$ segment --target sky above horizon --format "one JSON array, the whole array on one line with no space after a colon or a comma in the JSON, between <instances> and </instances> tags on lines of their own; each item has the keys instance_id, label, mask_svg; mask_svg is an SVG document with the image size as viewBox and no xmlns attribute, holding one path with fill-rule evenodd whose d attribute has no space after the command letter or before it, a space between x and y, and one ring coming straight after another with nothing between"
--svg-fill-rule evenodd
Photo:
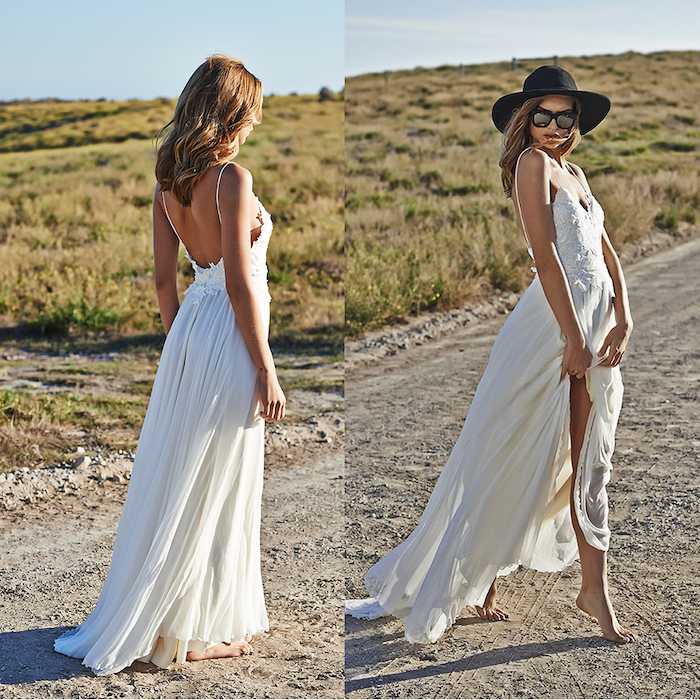
<instances>
[{"instance_id":1,"label":"sky above horizon","mask_svg":"<svg viewBox=\"0 0 700 700\"><path fill-rule=\"evenodd\" d=\"M61 99L147 99L178 96L189 77L208 55L221 52L238 58L262 81L265 94L316 93L325 86L336 92L344 87L344 0L259 0L255 2L236 0L209 0L198 9L194 3L180 0L157 4L148 0L120 0L119 4L97 0L5 0L2 4L2 21L0 25L0 101L57 97Z\"/></svg>"},{"instance_id":2,"label":"sky above horizon","mask_svg":"<svg viewBox=\"0 0 700 700\"><path fill-rule=\"evenodd\" d=\"M589 0L585 5L560 3L533 4L517 0L502 0L496 5L477 0L434 0L429 6L422 0L259 0L254 3L237 0L211 0L195 13L192 3L179 0L163 5L141 0L123 0L119 3L79 0L39 0L5 1L0 29L0 101L54 97L62 99L149 99L161 96L176 97L193 71L208 54L221 52L238 57L262 80L265 94L316 93L324 85L335 91L342 89L344 77L369 72L446 64L465 64L539 57L691 49L700 50L700 4L693 0L637 0Z\"/></svg>"},{"instance_id":3,"label":"sky above horizon","mask_svg":"<svg viewBox=\"0 0 700 700\"><path fill-rule=\"evenodd\" d=\"M548 2L528 2L521 0L501 0L497 3L488 3L481 0L434 0L430 4L416 0L345 0L345 36L346 76L382 71L435 66L509 61L513 58L533 58L627 52L631 50L643 53L664 50L700 50L700 4L695 0L666 0L659 2L648 0L589 0L585 3Z\"/></svg>"}]
</instances>

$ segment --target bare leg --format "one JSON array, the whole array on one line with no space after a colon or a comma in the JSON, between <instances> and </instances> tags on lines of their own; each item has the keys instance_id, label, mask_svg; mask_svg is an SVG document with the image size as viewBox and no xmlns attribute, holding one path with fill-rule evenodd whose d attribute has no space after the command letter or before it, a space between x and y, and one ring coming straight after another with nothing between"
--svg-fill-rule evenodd
<instances>
[{"instance_id":1,"label":"bare leg","mask_svg":"<svg viewBox=\"0 0 700 700\"><path fill-rule=\"evenodd\" d=\"M508 619L509 615L496 606L497 584L495 578L486 596L483 607L481 606L475 606L478 614L483 620L503 620Z\"/></svg>"},{"instance_id":2,"label":"bare leg","mask_svg":"<svg viewBox=\"0 0 700 700\"><path fill-rule=\"evenodd\" d=\"M203 653L193 652L188 652L186 657L188 661L197 661L207 659L233 657L251 654L254 648L250 645L250 637L246 636L244 641L227 643L223 642L208 648Z\"/></svg>"},{"instance_id":3,"label":"bare leg","mask_svg":"<svg viewBox=\"0 0 700 700\"><path fill-rule=\"evenodd\" d=\"M591 402L586 387L585 378L579 379L571 376L571 418L570 427L572 464L574 469L570 502L572 521L577 539L581 563L582 579L581 589L576 601L577 606L585 612L596 618L600 625L605 638L620 643L635 641L634 633L619 626L609 596L607 578L606 553L590 545L585 539L574 510L574 492L573 487Z\"/></svg>"}]
</instances>

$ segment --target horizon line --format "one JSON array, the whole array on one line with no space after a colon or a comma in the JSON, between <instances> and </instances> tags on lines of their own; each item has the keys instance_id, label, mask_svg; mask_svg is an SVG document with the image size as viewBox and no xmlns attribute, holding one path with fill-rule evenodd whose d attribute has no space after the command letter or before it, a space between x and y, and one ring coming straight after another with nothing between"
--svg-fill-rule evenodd
<instances>
[{"instance_id":1,"label":"horizon line","mask_svg":"<svg viewBox=\"0 0 700 700\"><path fill-rule=\"evenodd\" d=\"M177 96L172 97L163 95L146 98L142 97L118 98L113 98L102 96L95 98L86 97L72 98L65 98L52 95L39 98L27 97L6 99L0 97L0 106L33 102L48 102L52 101L59 102L127 102L165 100L178 100ZM292 91L285 93L272 92L263 95L263 99L273 97L279 97L296 96L300 97L309 96L317 96L325 88L330 90L335 94L341 94L344 90L344 86L339 90L334 90L326 86L322 86L315 92L307 92L303 93Z\"/></svg>"},{"instance_id":2,"label":"horizon line","mask_svg":"<svg viewBox=\"0 0 700 700\"><path fill-rule=\"evenodd\" d=\"M644 56L663 53L682 53L691 52L700 53L700 49L694 48L688 48L684 49L667 49L650 51L646 52L629 49L619 52L606 52L602 53L555 55L540 57L535 56L531 57L512 57L508 59L476 62L452 63L442 63L428 66L424 65L415 65L411 67L384 69L379 69L345 76L345 79L356 78L371 75L388 73L409 71L421 69L428 70L434 70L438 68L447 67L494 65L502 63L509 63L514 60L526 62L524 61L544 60L551 57L559 59L570 58L592 58L604 56L619 56L627 54L636 54Z\"/></svg>"}]
</instances>

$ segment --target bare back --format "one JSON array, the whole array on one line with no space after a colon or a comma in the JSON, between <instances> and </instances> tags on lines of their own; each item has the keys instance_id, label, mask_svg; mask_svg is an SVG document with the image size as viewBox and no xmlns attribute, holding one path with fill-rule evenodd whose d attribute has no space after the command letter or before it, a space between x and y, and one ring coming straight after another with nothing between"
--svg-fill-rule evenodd
<instances>
[{"instance_id":1,"label":"bare back","mask_svg":"<svg viewBox=\"0 0 700 700\"><path fill-rule=\"evenodd\" d=\"M176 234L194 261L201 267L208 267L211 263L216 264L222 257L221 224L220 219L218 190L220 186L222 172L225 167L240 168L236 163L211 167L197 182L192 191L191 205L183 208L171 193L161 191L157 199ZM251 235L251 245L261 233L262 225L262 213L257 201L251 192L252 201L252 216L250 225Z\"/></svg>"}]
</instances>

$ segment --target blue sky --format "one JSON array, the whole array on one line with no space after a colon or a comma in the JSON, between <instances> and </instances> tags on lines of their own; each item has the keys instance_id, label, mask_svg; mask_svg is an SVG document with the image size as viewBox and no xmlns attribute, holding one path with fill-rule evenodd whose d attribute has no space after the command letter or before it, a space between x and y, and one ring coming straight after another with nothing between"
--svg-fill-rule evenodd
<instances>
[{"instance_id":1,"label":"blue sky","mask_svg":"<svg viewBox=\"0 0 700 700\"><path fill-rule=\"evenodd\" d=\"M696 0L590 0L571 2L564 0L434 0L346 0L346 75L350 76L370 72L446 64L466 64L507 60L518 58L619 53L631 50L645 53L660 50L700 49L700 3Z\"/></svg>"},{"instance_id":2,"label":"blue sky","mask_svg":"<svg viewBox=\"0 0 700 700\"><path fill-rule=\"evenodd\" d=\"M179 0L158 3L148 0L0 0L0 100L51 97L70 99L177 97L193 70L210 54L220 52L240 58L262 82L265 94L316 93L324 85L335 91L342 89L344 76L344 0L207 0L201 3Z\"/></svg>"}]
</instances>

